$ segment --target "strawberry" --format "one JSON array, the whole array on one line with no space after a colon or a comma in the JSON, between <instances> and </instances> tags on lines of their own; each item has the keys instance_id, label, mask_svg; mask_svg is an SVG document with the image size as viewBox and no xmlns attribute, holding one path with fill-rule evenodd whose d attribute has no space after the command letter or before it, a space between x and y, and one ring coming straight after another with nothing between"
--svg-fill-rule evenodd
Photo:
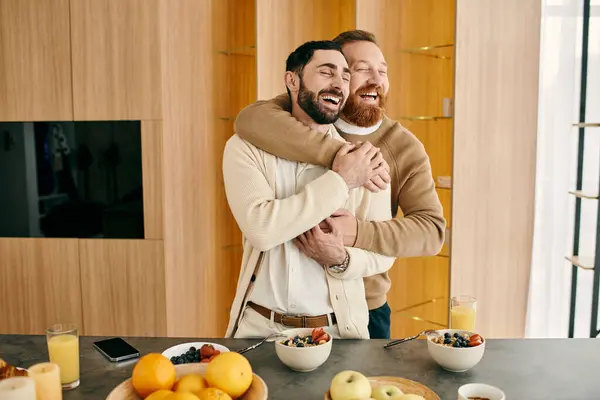
<instances>
[{"instance_id":1,"label":"strawberry","mask_svg":"<svg viewBox=\"0 0 600 400\"><path fill-rule=\"evenodd\" d=\"M313 343L317 344L321 344L327 342L329 339L329 335L325 332L323 328L314 328L312 332L312 339Z\"/></svg>"}]
</instances>

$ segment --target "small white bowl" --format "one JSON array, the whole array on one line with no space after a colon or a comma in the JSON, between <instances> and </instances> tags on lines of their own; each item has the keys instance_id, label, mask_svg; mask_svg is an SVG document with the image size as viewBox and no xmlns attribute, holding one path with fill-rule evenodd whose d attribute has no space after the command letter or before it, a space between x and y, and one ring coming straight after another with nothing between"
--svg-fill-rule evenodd
<instances>
[{"instance_id":1,"label":"small white bowl","mask_svg":"<svg viewBox=\"0 0 600 400\"><path fill-rule=\"evenodd\" d=\"M162 355L170 359L184 354L192 347L194 347L199 350L204 344L213 345L215 349L220 351L221 353L231 351L226 347L217 343L203 342L189 342L187 343L182 343L171 347L163 351Z\"/></svg>"},{"instance_id":2,"label":"small white bowl","mask_svg":"<svg viewBox=\"0 0 600 400\"><path fill-rule=\"evenodd\" d=\"M466 384L462 386L458 389L458 400L467 400L470 398L478 397L487 398L491 400L507 400L503 391L493 386L485 384L477 383L472 383L470 384Z\"/></svg>"},{"instance_id":3,"label":"small white bowl","mask_svg":"<svg viewBox=\"0 0 600 400\"><path fill-rule=\"evenodd\" d=\"M288 338L292 338L298 335L305 336L312 335L313 328L298 328L284 331L282 334L287 335L286 339L279 338L275 342L275 348L278 358L289 368L298 372L309 372L314 370L323 364L330 356L332 347L333 337L329 333L329 340L325 343L320 345L308 347L292 347L284 345L282 342Z\"/></svg>"},{"instance_id":4,"label":"small white bowl","mask_svg":"<svg viewBox=\"0 0 600 400\"><path fill-rule=\"evenodd\" d=\"M447 332L452 336L455 332L462 333L467 333L472 336L475 333L462 330L450 329L438 330L427 336L427 345L429 353L434 360L443 368L452 372L463 372L472 368L478 364L482 358L485 350L486 340L482 337L483 342L478 346L463 348L457 348L440 345L432 341L436 334L443 336Z\"/></svg>"}]
</instances>

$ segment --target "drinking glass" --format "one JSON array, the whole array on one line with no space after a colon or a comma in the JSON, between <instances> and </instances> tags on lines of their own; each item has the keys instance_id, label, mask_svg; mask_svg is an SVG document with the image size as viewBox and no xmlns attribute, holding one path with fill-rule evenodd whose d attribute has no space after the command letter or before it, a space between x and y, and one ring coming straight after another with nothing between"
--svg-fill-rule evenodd
<instances>
[{"instance_id":1,"label":"drinking glass","mask_svg":"<svg viewBox=\"0 0 600 400\"><path fill-rule=\"evenodd\" d=\"M458 296L451 297L451 317L450 328L468 331L475 332L476 301L475 297L467 295L460 295Z\"/></svg>"},{"instance_id":2,"label":"drinking glass","mask_svg":"<svg viewBox=\"0 0 600 400\"><path fill-rule=\"evenodd\" d=\"M46 330L47 342L50 362L57 364L59 366L62 389L67 390L73 389L78 387L80 383L79 348L79 336L78 327L74 324L56 324Z\"/></svg>"}]
</instances>

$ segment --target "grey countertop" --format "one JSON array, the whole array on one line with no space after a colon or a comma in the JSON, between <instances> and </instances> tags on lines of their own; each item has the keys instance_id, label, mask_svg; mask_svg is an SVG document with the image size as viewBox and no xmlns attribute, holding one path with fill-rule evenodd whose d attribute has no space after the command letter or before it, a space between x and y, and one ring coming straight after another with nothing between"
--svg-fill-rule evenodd
<instances>
[{"instance_id":1,"label":"grey countertop","mask_svg":"<svg viewBox=\"0 0 600 400\"><path fill-rule=\"evenodd\" d=\"M250 361L255 372L265 380L269 388L269 398L277 400L321 400L334 375L342 370L353 369L361 372L368 376L394 375L420 382L438 393L442 400L456 400L458 387L466 383L476 382L493 384L505 391L508 400L587 400L600 399L600 341L595 339L525 339L521 340L488 340L483 360L472 370L462 373L450 373L440 368L429 356L424 340L408 342L391 349L383 349L384 340L334 340L332 353L327 362L315 371L308 373L297 373L290 370L281 363L274 352L274 346L271 342L245 354ZM82 337L80 342L81 354L81 387L64 393L64 400L85 400L104 399L115 386L129 378L135 361L116 364L108 361L91 346L95 337ZM34 364L48 359L45 337L25 335L0 335L0 358L4 358L10 364L27 368ZM172 345L204 339L168 338L125 338L143 354L150 352L161 352ZM235 340L209 339L205 340L222 344L233 350L238 350L256 342L252 340Z\"/></svg>"}]
</instances>

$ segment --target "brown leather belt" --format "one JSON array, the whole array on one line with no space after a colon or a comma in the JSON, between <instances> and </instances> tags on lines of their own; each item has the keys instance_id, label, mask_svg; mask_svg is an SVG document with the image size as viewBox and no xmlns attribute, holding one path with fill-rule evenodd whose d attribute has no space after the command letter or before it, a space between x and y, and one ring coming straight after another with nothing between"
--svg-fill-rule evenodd
<instances>
[{"instance_id":1,"label":"brown leather belt","mask_svg":"<svg viewBox=\"0 0 600 400\"><path fill-rule=\"evenodd\" d=\"M298 328L315 328L329 326L329 320L327 314L316 316L297 316L285 315L274 312L274 322L287 326ZM267 308L248 301L247 305L264 317L270 320L272 311ZM332 324L337 324L336 316L332 312L331 317Z\"/></svg>"}]
</instances>

